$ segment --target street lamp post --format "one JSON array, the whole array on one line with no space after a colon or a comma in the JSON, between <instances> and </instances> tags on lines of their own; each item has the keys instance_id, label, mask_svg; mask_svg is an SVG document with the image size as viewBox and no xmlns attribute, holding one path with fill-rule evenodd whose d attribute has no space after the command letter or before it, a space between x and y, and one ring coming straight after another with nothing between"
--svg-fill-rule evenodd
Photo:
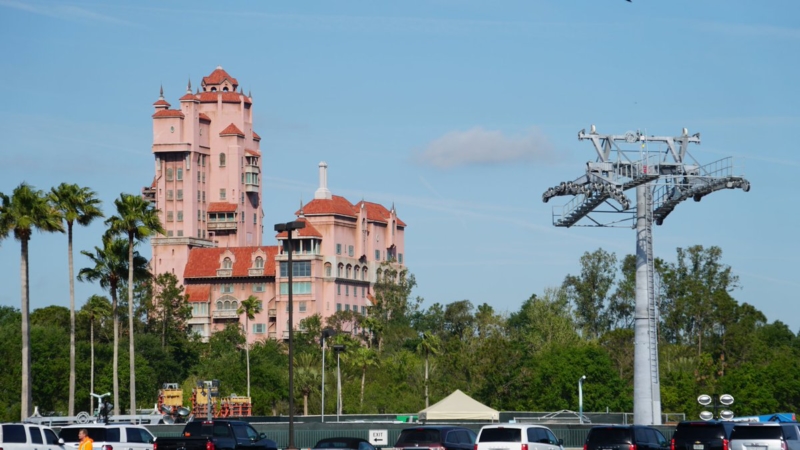
<instances>
[{"instance_id":1,"label":"street lamp post","mask_svg":"<svg viewBox=\"0 0 800 450\"><path fill-rule=\"evenodd\" d=\"M580 424L583 424L583 402L582 385L583 381L587 378L584 374L578 381L579 404L579 420Z\"/></svg>"},{"instance_id":2,"label":"street lamp post","mask_svg":"<svg viewBox=\"0 0 800 450\"><path fill-rule=\"evenodd\" d=\"M287 251L287 268L288 307L289 311L288 324L289 352L288 356L289 360L289 436L288 449L296 449L294 442L294 395L293 372L293 316L292 283L293 271L292 254L293 248L292 231L302 229L306 225L304 221L292 221L294 222L280 223L275 225L274 230L280 233L285 231L287 234L287 239L284 246Z\"/></svg>"},{"instance_id":3,"label":"street lamp post","mask_svg":"<svg viewBox=\"0 0 800 450\"><path fill-rule=\"evenodd\" d=\"M325 401L325 341L326 337L330 337L336 334L332 328L326 328L322 330L321 340L322 354L322 372L321 395L321 423L324 423Z\"/></svg>"},{"instance_id":4,"label":"street lamp post","mask_svg":"<svg viewBox=\"0 0 800 450\"><path fill-rule=\"evenodd\" d=\"M342 406L341 393L341 386L340 363L340 353L345 350L345 345L341 344L335 344L333 347L335 352L337 356L337 422L339 422L339 417L341 413Z\"/></svg>"}]
</instances>

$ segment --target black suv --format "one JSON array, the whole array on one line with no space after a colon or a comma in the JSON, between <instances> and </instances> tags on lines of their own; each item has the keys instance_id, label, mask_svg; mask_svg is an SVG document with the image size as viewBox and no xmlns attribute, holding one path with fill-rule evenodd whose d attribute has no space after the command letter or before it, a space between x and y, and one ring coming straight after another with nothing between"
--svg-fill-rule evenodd
<instances>
[{"instance_id":1,"label":"black suv","mask_svg":"<svg viewBox=\"0 0 800 450\"><path fill-rule=\"evenodd\" d=\"M473 450L476 439L476 433L472 430L468 428L452 426L419 426L421 427L408 428L402 430L395 445L395 449L416 450Z\"/></svg>"},{"instance_id":2,"label":"black suv","mask_svg":"<svg viewBox=\"0 0 800 450\"><path fill-rule=\"evenodd\" d=\"M722 421L685 421L679 423L672 437L671 444L671 450L727 450L732 431L734 426L734 422Z\"/></svg>"},{"instance_id":3,"label":"black suv","mask_svg":"<svg viewBox=\"0 0 800 450\"><path fill-rule=\"evenodd\" d=\"M667 450L669 443L660 431L653 427L638 425L632 425L628 426L595 426L590 429L584 446L584 450Z\"/></svg>"}]
</instances>

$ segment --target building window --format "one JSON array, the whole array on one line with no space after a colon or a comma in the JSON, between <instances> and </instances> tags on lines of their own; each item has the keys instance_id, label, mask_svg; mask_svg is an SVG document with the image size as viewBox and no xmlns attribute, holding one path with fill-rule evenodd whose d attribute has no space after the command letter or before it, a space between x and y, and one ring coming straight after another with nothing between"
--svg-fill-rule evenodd
<instances>
[{"instance_id":1,"label":"building window","mask_svg":"<svg viewBox=\"0 0 800 450\"><path fill-rule=\"evenodd\" d=\"M229 293L227 294L233 293L234 289L234 288L233 284L222 284L220 290L221 293ZM225 308L228 309L230 308Z\"/></svg>"},{"instance_id":2,"label":"building window","mask_svg":"<svg viewBox=\"0 0 800 450\"><path fill-rule=\"evenodd\" d=\"M348 255L351 257L355 256L354 255L354 247L353 245L349 245L348 248Z\"/></svg>"},{"instance_id":3,"label":"building window","mask_svg":"<svg viewBox=\"0 0 800 450\"><path fill-rule=\"evenodd\" d=\"M344 305L345 307L345 311L350 311L350 304L346 304Z\"/></svg>"},{"instance_id":4,"label":"building window","mask_svg":"<svg viewBox=\"0 0 800 450\"><path fill-rule=\"evenodd\" d=\"M166 199L168 200L172 200L173 198L173 190L170 189L166 191Z\"/></svg>"},{"instance_id":5,"label":"building window","mask_svg":"<svg viewBox=\"0 0 800 450\"><path fill-rule=\"evenodd\" d=\"M180 168L180 167L176 169L176 180L178 181L182 181L183 179L183 168Z\"/></svg>"},{"instance_id":6,"label":"building window","mask_svg":"<svg viewBox=\"0 0 800 450\"><path fill-rule=\"evenodd\" d=\"M226 190L225 188L221 188L219 194L220 201L221 200L226 200Z\"/></svg>"},{"instance_id":7,"label":"building window","mask_svg":"<svg viewBox=\"0 0 800 450\"><path fill-rule=\"evenodd\" d=\"M336 254L339 255L340 255L342 250L341 246L342 245L337 243L336 246Z\"/></svg>"},{"instance_id":8,"label":"building window","mask_svg":"<svg viewBox=\"0 0 800 450\"><path fill-rule=\"evenodd\" d=\"M346 285L345 288L345 296L349 296L349 285Z\"/></svg>"},{"instance_id":9,"label":"building window","mask_svg":"<svg viewBox=\"0 0 800 450\"><path fill-rule=\"evenodd\" d=\"M176 196L177 200L182 201L183 199L183 189L178 189L176 192Z\"/></svg>"},{"instance_id":10,"label":"building window","mask_svg":"<svg viewBox=\"0 0 800 450\"><path fill-rule=\"evenodd\" d=\"M173 220L173 213L172 211L168 211L167 214L167 222L172 222Z\"/></svg>"},{"instance_id":11,"label":"building window","mask_svg":"<svg viewBox=\"0 0 800 450\"><path fill-rule=\"evenodd\" d=\"M201 221L201 212L199 209L197 212L197 221Z\"/></svg>"},{"instance_id":12,"label":"building window","mask_svg":"<svg viewBox=\"0 0 800 450\"><path fill-rule=\"evenodd\" d=\"M225 167L226 163L226 157L225 153L220 153L219 158L219 166L221 167Z\"/></svg>"},{"instance_id":13,"label":"building window","mask_svg":"<svg viewBox=\"0 0 800 450\"><path fill-rule=\"evenodd\" d=\"M168 230L167 232L167 236L170 237L174 236L173 235L173 231L172 230Z\"/></svg>"},{"instance_id":14,"label":"building window","mask_svg":"<svg viewBox=\"0 0 800 450\"><path fill-rule=\"evenodd\" d=\"M197 192L197 201L200 202L201 200L201 192L199 189Z\"/></svg>"},{"instance_id":15,"label":"building window","mask_svg":"<svg viewBox=\"0 0 800 450\"><path fill-rule=\"evenodd\" d=\"M362 304L361 309L361 313L362 315L366 315L366 306L363 306Z\"/></svg>"},{"instance_id":16,"label":"building window","mask_svg":"<svg viewBox=\"0 0 800 450\"><path fill-rule=\"evenodd\" d=\"M257 224L257 214L255 213L253 213L253 223L254 225Z\"/></svg>"},{"instance_id":17,"label":"building window","mask_svg":"<svg viewBox=\"0 0 800 450\"><path fill-rule=\"evenodd\" d=\"M205 203L206 201L206 191L202 191L202 203Z\"/></svg>"},{"instance_id":18,"label":"building window","mask_svg":"<svg viewBox=\"0 0 800 450\"><path fill-rule=\"evenodd\" d=\"M375 250L375 259L376 261L380 261L380 250Z\"/></svg>"},{"instance_id":19,"label":"building window","mask_svg":"<svg viewBox=\"0 0 800 450\"><path fill-rule=\"evenodd\" d=\"M325 263L325 276L327 277L331 277L332 275L332 265L329 263Z\"/></svg>"},{"instance_id":20,"label":"building window","mask_svg":"<svg viewBox=\"0 0 800 450\"><path fill-rule=\"evenodd\" d=\"M177 220L178 222L182 222L183 220L183 211L178 211L177 214Z\"/></svg>"},{"instance_id":21,"label":"building window","mask_svg":"<svg viewBox=\"0 0 800 450\"><path fill-rule=\"evenodd\" d=\"M231 269L232 267L232 261L229 257L225 257L223 260L222 265L223 269Z\"/></svg>"},{"instance_id":22,"label":"building window","mask_svg":"<svg viewBox=\"0 0 800 450\"><path fill-rule=\"evenodd\" d=\"M305 301L301 301L300 303L299 301L299 312L306 312L306 303Z\"/></svg>"},{"instance_id":23,"label":"building window","mask_svg":"<svg viewBox=\"0 0 800 450\"><path fill-rule=\"evenodd\" d=\"M311 277L311 261L293 261L292 266L293 277ZM288 262L280 262L280 276L284 278L288 277Z\"/></svg>"},{"instance_id":24,"label":"building window","mask_svg":"<svg viewBox=\"0 0 800 450\"><path fill-rule=\"evenodd\" d=\"M198 183L201 182L201 172L198 171L197 174L197 181Z\"/></svg>"},{"instance_id":25,"label":"building window","mask_svg":"<svg viewBox=\"0 0 800 450\"><path fill-rule=\"evenodd\" d=\"M402 253L398 253L398 262L399 264L403 264L403 255Z\"/></svg>"},{"instance_id":26,"label":"building window","mask_svg":"<svg viewBox=\"0 0 800 450\"><path fill-rule=\"evenodd\" d=\"M166 181L173 181L173 169L171 168L167 168L166 173Z\"/></svg>"},{"instance_id":27,"label":"building window","mask_svg":"<svg viewBox=\"0 0 800 450\"><path fill-rule=\"evenodd\" d=\"M241 193L241 204L244 205L245 195L244 193Z\"/></svg>"},{"instance_id":28,"label":"building window","mask_svg":"<svg viewBox=\"0 0 800 450\"><path fill-rule=\"evenodd\" d=\"M342 311L342 305L341 303L337 303L337 304L336 308L337 312Z\"/></svg>"},{"instance_id":29,"label":"building window","mask_svg":"<svg viewBox=\"0 0 800 450\"><path fill-rule=\"evenodd\" d=\"M292 282L292 290L293 294L311 294L311 282ZM281 295L288 295L288 283L282 282L280 286L280 291Z\"/></svg>"},{"instance_id":30,"label":"building window","mask_svg":"<svg viewBox=\"0 0 800 450\"><path fill-rule=\"evenodd\" d=\"M264 292L265 288L264 283L257 283L252 285L252 291L255 292Z\"/></svg>"},{"instance_id":31,"label":"building window","mask_svg":"<svg viewBox=\"0 0 800 450\"><path fill-rule=\"evenodd\" d=\"M368 270L366 266L365 266L362 271L361 276L361 280L364 281L366 280L367 274L367 270Z\"/></svg>"},{"instance_id":32,"label":"building window","mask_svg":"<svg viewBox=\"0 0 800 450\"><path fill-rule=\"evenodd\" d=\"M343 264L340 263L337 268L337 277L341 278L342 276L344 267Z\"/></svg>"},{"instance_id":33,"label":"building window","mask_svg":"<svg viewBox=\"0 0 800 450\"><path fill-rule=\"evenodd\" d=\"M264 334L266 329L266 325L262 323L257 323L253 324L253 333L256 334Z\"/></svg>"},{"instance_id":34,"label":"building window","mask_svg":"<svg viewBox=\"0 0 800 450\"><path fill-rule=\"evenodd\" d=\"M341 285L338 285L337 283L337 295L341 295Z\"/></svg>"},{"instance_id":35,"label":"building window","mask_svg":"<svg viewBox=\"0 0 800 450\"><path fill-rule=\"evenodd\" d=\"M259 256L260 257L256 257L255 262L255 268L264 268L264 260L263 258Z\"/></svg>"},{"instance_id":36,"label":"building window","mask_svg":"<svg viewBox=\"0 0 800 450\"><path fill-rule=\"evenodd\" d=\"M352 269L352 267L349 263L346 267L346 278L350 278Z\"/></svg>"},{"instance_id":37,"label":"building window","mask_svg":"<svg viewBox=\"0 0 800 450\"><path fill-rule=\"evenodd\" d=\"M177 230L177 235L178 237L182 237L183 235L183 230Z\"/></svg>"}]
</instances>

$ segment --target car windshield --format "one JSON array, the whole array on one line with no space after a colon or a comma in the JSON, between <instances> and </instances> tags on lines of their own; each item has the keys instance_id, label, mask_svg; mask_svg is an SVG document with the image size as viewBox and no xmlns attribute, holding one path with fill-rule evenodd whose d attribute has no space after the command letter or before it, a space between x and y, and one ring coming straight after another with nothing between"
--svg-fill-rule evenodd
<instances>
[{"instance_id":1,"label":"car windshield","mask_svg":"<svg viewBox=\"0 0 800 450\"><path fill-rule=\"evenodd\" d=\"M691 424L679 424L673 437L676 439L723 439L725 436L724 430L722 425L718 424L693 423Z\"/></svg>"},{"instance_id":2,"label":"car windshield","mask_svg":"<svg viewBox=\"0 0 800 450\"><path fill-rule=\"evenodd\" d=\"M479 435L479 442L521 442L521 430L518 428L484 428Z\"/></svg>"},{"instance_id":3,"label":"car windshield","mask_svg":"<svg viewBox=\"0 0 800 450\"><path fill-rule=\"evenodd\" d=\"M782 429L778 426L735 426L731 436L731 440L736 439L782 439Z\"/></svg>"},{"instance_id":4,"label":"car windshield","mask_svg":"<svg viewBox=\"0 0 800 450\"><path fill-rule=\"evenodd\" d=\"M590 430L588 437L588 442L600 442L612 444L620 443L625 444L631 442L631 433L629 429L621 428L595 428Z\"/></svg>"},{"instance_id":5,"label":"car windshield","mask_svg":"<svg viewBox=\"0 0 800 450\"><path fill-rule=\"evenodd\" d=\"M397 446L401 446L409 444L429 444L441 442L439 430L429 429L414 429L412 430L406 430L402 431L397 443Z\"/></svg>"}]
</instances>

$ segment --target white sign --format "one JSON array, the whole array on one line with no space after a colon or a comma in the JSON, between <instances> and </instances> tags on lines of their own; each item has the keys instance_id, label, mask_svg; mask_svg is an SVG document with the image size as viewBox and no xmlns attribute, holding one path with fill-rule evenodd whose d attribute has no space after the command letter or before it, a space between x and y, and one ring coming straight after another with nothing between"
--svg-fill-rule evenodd
<instances>
[{"instance_id":1,"label":"white sign","mask_svg":"<svg viewBox=\"0 0 800 450\"><path fill-rule=\"evenodd\" d=\"M372 445L377 446L388 446L388 430L369 430L369 441Z\"/></svg>"}]
</instances>

